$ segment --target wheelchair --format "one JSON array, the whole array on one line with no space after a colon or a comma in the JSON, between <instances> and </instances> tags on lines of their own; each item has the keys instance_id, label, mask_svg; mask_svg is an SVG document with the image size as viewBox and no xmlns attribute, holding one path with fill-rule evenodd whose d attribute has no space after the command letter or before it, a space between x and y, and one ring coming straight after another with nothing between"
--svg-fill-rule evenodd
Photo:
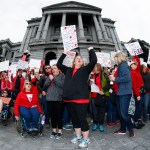
<instances>
[{"instance_id":1,"label":"wheelchair","mask_svg":"<svg viewBox=\"0 0 150 150\"><path fill-rule=\"evenodd\" d=\"M21 134L21 137L25 138L27 135L33 136L33 137L38 135L41 136L43 135L43 129L44 127L41 123L41 117L39 118L38 125L38 131L29 131L26 126L26 122L25 119L20 116L18 121L17 119L16 122L16 129L19 134Z\"/></svg>"},{"instance_id":2,"label":"wheelchair","mask_svg":"<svg viewBox=\"0 0 150 150\"><path fill-rule=\"evenodd\" d=\"M4 106L1 113L0 118L1 121L3 126L7 126L8 117L9 119L11 115L13 120L15 119L14 116L13 111L11 109L11 105L10 104L5 106Z\"/></svg>"}]
</instances>

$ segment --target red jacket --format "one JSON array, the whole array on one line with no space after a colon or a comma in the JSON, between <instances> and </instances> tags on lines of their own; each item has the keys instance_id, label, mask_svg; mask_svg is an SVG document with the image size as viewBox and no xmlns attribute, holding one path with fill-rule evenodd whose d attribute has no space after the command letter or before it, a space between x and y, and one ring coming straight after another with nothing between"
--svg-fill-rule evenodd
<instances>
[{"instance_id":1,"label":"red jacket","mask_svg":"<svg viewBox=\"0 0 150 150\"><path fill-rule=\"evenodd\" d=\"M131 68L131 71L132 82L133 94L138 97L139 95L140 97L140 90L141 88L144 84L141 74L136 70L132 70Z\"/></svg>"},{"instance_id":2,"label":"red jacket","mask_svg":"<svg viewBox=\"0 0 150 150\"><path fill-rule=\"evenodd\" d=\"M114 92L116 95L118 92L118 83L114 82L111 88ZM118 67L114 75L115 78L118 77Z\"/></svg>"},{"instance_id":3,"label":"red jacket","mask_svg":"<svg viewBox=\"0 0 150 150\"><path fill-rule=\"evenodd\" d=\"M8 79L7 81L4 79L2 79L1 82L1 89L4 90L12 90L12 81L11 83Z\"/></svg>"},{"instance_id":4,"label":"red jacket","mask_svg":"<svg viewBox=\"0 0 150 150\"><path fill-rule=\"evenodd\" d=\"M23 90L24 83L25 79L22 77L21 76L20 81L21 79L20 90ZM17 76L13 78L12 77L13 86L14 91L15 89L15 88Z\"/></svg>"},{"instance_id":5,"label":"red jacket","mask_svg":"<svg viewBox=\"0 0 150 150\"><path fill-rule=\"evenodd\" d=\"M101 74L99 72L98 75L94 74L92 75L92 79L94 79L96 85L98 86L101 91L102 91L101 80ZM97 93L93 92L91 92L91 98L96 98L97 97Z\"/></svg>"},{"instance_id":6,"label":"red jacket","mask_svg":"<svg viewBox=\"0 0 150 150\"><path fill-rule=\"evenodd\" d=\"M34 94L32 93L34 92L29 92L21 91L18 95L14 105L14 112L15 116L19 116L19 107L22 106L23 106L27 108L37 107L38 110L41 114L42 112L42 110L40 106L37 94ZM32 98L31 102L29 101L27 95L26 94L33 94L33 97Z\"/></svg>"},{"instance_id":7,"label":"red jacket","mask_svg":"<svg viewBox=\"0 0 150 150\"><path fill-rule=\"evenodd\" d=\"M36 82L36 85L34 85L32 84L32 90L35 94L39 94L38 87L37 88L38 84L38 81L37 83L36 78L32 78L31 81L32 83L35 82Z\"/></svg>"}]
</instances>

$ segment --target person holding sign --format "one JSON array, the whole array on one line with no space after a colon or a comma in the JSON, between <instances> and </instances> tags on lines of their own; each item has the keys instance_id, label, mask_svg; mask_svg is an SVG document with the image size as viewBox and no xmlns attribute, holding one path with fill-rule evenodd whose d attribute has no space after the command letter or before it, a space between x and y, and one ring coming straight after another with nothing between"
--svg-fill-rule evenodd
<instances>
[{"instance_id":1,"label":"person holding sign","mask_svg":"<svg viewBox=\"0 0 150 150\"><path fill-rule=\"evenodd\" d=\"M71 140L72 143L76 143L80 141L79 148L87 148L90 141L88 135L89 137L89 127L86 119L86 115L89 102L89 95L88 82L89 75L97 62L97 58L92 46L88 48L89 52L90 58L91 59L90 63L85 66L84 67L84 62L82 57L78 55L74 59L72 68L67 66L63 65L63 61L65 58L68 52L71 53L71 51L64 52L59 59L57 65L60 70L65 74L65 78L63 90L63 96L64 102L67 102L68 109L72 119L73 127L74 127L76 136ZM83 134L83 138L82 140L82 136Z\"/></svg>"},{"instance_id":2,"label":"person holding sign","mask_svg":"<svg viewBox=\"0 0 150 150\"><path fill-rule=\"evenodd\" d=\"M142 113L143 99L144 93L145 95L144 91L141 90L144 89L144 82L140 73L140 61L138 57L136 55L136 58L135 56L133 60L132 58L132 61L128 64L130 64L131 72L132 82L133 94L135 101L135 106L136 110L135 108L134 121L134 126L136 129L140 129L145 126L141 120Z\"/></svg>"}]
</instances>

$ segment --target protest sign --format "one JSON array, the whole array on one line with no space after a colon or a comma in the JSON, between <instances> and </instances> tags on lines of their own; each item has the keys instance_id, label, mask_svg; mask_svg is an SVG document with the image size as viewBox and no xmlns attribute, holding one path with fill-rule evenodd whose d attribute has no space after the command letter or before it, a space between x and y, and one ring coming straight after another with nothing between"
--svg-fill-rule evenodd
<instances>
[{"instance_id":1,"label":"protest sign","mask_svg":"<svg viewBox=\"0 0 150 150\"><path fill-rule=\"evenodd\" d=\"M91 86L91 92L98 93L100 94L100 90L98 86L94 83L92 83Z\"/></svg>"},{"instance_id":2,"label":"protest sign","mask_svg":"<svg viewBox=\"0 0 150 150\"><path fill-rule=\"evenodd\" d=\"M9 104L11 100L11 98L0 97L0 100L2 100L4 104Z\"/></svg>"},{"instance_id":3,"label":"protest sign","mask_svg":"<svg viewBox=\"0 0 150 150\"><path fill-rule=\"evenodd\" d=\"M150 64L150 51L149 49L149 54L147 62L147 64Z\"/></svg>"},{"instance_id":4,"label":"protest sign","mask_svg":"<svg viewBox=\"0 0 150 150\"><path fill-rule=\"evenodd\" d=\"M31 68L40 68L41 64L41 60L37 59L30 59L29 66Z\"/></svg>"},{"instance_id":5,"label":"protest sign","mask_svg":"<svg viewBox=\"0 0 150 150\"><path fill-rule=\"evenodd\" d=\"M11 64L8 69L8 75L10 79L12 74L14 78L15 75L16 76L17 69L18 65L16 64Z\"/></svg>"},{"instance_id":6,"label":"protest sign","mask_svg":"<svg viewBox=\"0 0 150 150\"><path fill-rule=\"evenodd\" d=\"M111 67L112 66L111 61L110 54L108 53L96 52L97 59L98 59L97 63L99 63L104 67Z\"/></svg>"},{"instance_id":7,"label":"protest sign","mask_svg":"<svg viewBox=\"0 0 150 150\"><path fill-rule=\"evenodd\" d=\"M18 69L24 69L28 68L28 62L20 60L18 62Z\"/></svg>"},{"instance_id":8,"label":"protest sign","mask_svg":"<svg viewBox=\"0 0 150 150\"><path fill-rule=\"evenodd\" d=\"M50 60L50 64L49 62L50 66L56 65L58 60L59 59L57 59Z\"/></svg>"},{"instance_id":9,"label":"protest sign","mask_svg":"<svg viewBox=\"0 0 150 150\"><path fill-rule=\"evenodd\" d=\"M131 56L139 55L143 53L142 49L139 43L140 42L134 42L132 43L124 44L127 49L129 52Z\"/></svg>"},{"instance_id":10,"label":"protest sign","mask_svg":"<svg viewBox=\"0 0 150 150\"><path fill-rule=\"evenodd\" d=\"M7 61L0 62L0 71L7 71L9 66L9 60Z\"/></svg>"},{"instance_id":11,"label":"protest sign","mask_svg":"<svg viewBox=\"0 0 150 150\"><path fill-rule=\"evenodd\" d=\"M71 50L77 48L78 46L77 39L76 30L76 26L74 25L70 25L72 26L67 26L61 27L61 33L63 42L64 50L65 51Z\"/></svg>"},{"instance_id":12,"label":"protest sign","mask_svg":"<svg viewBox=\"0 0 150 150\"><path fill-rule=\"evenodd\" d=\"M76 53L76 52L71 51L71 53L68 53L63 62L63 65L70 67L72 67L72 63L75 57Z\"/></svg>"}]
</instances>

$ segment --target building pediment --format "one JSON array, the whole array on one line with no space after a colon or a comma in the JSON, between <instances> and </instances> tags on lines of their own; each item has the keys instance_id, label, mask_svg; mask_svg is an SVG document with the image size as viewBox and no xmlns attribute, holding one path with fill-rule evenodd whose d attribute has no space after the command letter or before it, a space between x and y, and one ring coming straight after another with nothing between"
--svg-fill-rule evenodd
<instances>
[{"instance_id":1,"label":"building pediment","mask_svg":"<svg viewBox=\"0 0 150 150\"><path fill-rule=\"evenodd\" d=\"M98 8L98 7L83 3L72 1L67 1L69 2L65 2L52 5L42 8L42 10L43 12L47 10L53 10L58 9L56 10L61 9L80 9L78 10L82 9L85 10L85 9L89 10L93 10L101 12L101 8Z\"/></svg>"}]
</instances>

